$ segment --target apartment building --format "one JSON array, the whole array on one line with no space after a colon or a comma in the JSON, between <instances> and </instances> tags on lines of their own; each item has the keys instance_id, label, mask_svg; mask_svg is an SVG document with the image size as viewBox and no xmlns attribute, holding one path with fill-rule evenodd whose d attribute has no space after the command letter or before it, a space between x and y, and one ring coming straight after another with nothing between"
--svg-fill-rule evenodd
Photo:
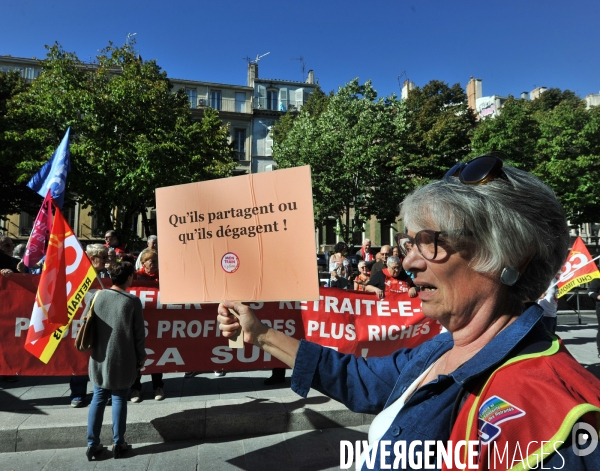
<instances>
[{"instance_id":1,"label":"apartment building","mask_svg":"<svg viewBox=\"0 0 600 471\"><path fill-rule=\"evenodd\" d=\"M247 84L225 84L187 79L170 78L174 92L183 89L188 97L192 114L195 119L201 119L206 108L218 110L220 119L230 128L230 141L236 147L234 176L272 170L276 167L272 157L272 126L288 111L300 111L317 86L312 69L309 73L306 82L300 82L280 79L259 78L257 61L248 61L248 73ZM83 241L97 240L103 236L106 228L98 227L94 217L89 214L90 208L80 208L78 203L71 207L65 207L64 211L69 223L78 237ZM8 216L8 220L0 220L0 233L5 234L18 241L26 239L30 233L36 215L22 213ZM0 71L20 70L21 76L32 81L39 76L41 69L38 59L13 57L9 55L0 56ZM131 222L139 236L143 238L141 219L141 215ZM147 217L151 220L155 219L154 209L148 208Z\"/></svg>"}]
</instances>

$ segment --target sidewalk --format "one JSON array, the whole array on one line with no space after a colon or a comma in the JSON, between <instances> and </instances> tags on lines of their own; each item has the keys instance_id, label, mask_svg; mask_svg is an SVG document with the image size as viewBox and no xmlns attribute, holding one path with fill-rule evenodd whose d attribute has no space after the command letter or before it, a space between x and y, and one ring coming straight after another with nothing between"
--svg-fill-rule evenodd
<instances>
[{"instance_id":1,"label":"sidewalk","mask_svg":"<svg viewBox=\"0 0 600 471\"><path fill-rule=\"evenodd\" d=\"M306 400L292 392L289 386L291 370L287 370L286 384L265 387L262 382L271 375L271 370L227 373L225 377L216 377L212 372L185 379L182 373L165 374L163 378L166 399L159 402L154 400L149 376L142 376L142 400L139 404L128 403L127 438L129 443L155 443L185 440L202 440L365 425L371 423L372 415L353 413L340 404L312 390ZM23 377L13 384L0 380L0 452L9 452L85 446L88 408L70 408L68 377ZM106 407L101 438L102 443L112 443L111 408ZM88 402L91 398L91 383L88 383Z\"/></svg>"},{"instance_id":2,"label":"sidewalk","mask_svg":"<svg viewBox=\"0 0 600 471\"><path fill-rule=\"evenodd\" d=\"M185 379L182 373L164 374L166 400L159 402L154 400L149 376L143 376L142 402L128 405L127 441L134 444L198 440L211 440L238 437L276 434L344 427L356 427L370 424L374 416L351 412L339 403L313 390L305 400L289 389L291 370L287 370L286 383L276 386L263 386L263 380L270 376L271 371L233 372L217 378L212 372ZM70 407L68 377L23 377L13 384L0 380L0 452L6 452L85 447L88 407L76 409ZM582 325L577 325L577 316L560 315L557 332L567 347L579 362L600 378L600 364L595 343L597 328L595 316L587 313L582 316ZM111 443L111 409L107 406L101 438L103 443ZM91 385L89 382L87 401L91 400Z\"/></svg>"}]
</instances>

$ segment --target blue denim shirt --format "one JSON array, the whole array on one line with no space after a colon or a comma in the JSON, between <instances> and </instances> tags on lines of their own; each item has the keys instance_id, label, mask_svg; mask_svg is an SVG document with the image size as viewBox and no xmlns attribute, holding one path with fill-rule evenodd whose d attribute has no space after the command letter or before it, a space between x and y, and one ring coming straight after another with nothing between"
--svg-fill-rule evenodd
<instances>
[{"instance_id":1,"label":"blue denim shirt","mask_svg":"<svg viewBox=\"0 0 600 471\"><path fill-rule=\"evenodd\" d=\"M292 378L292 389L305 398L311 387L344 404L352 411L376 414L392 403L436 360L453 346L451 333L443 333L413 349L401 349L386 357L358 358L302 340L297 355ZM538 305L532 305L464 365L448 375L441 375L435 380L422 386L410 397L381 440L406 441L407 445L414 440L440 440L446 442L449 438L456 412L465 393L484 377L508 359L516 355L529 346L551 341L540 321L543 311ZM568 444L564 444L560 455L554 454L544 459L544 467L552 468L554 460L556 469L573 470L585 469L600 470L600 446L590 455L584 458L576 457ZM387 463L393 463L394 457L393 451ZM379 469L380 461L378 455L375 469Z\"/></svg>"}]
</instances>

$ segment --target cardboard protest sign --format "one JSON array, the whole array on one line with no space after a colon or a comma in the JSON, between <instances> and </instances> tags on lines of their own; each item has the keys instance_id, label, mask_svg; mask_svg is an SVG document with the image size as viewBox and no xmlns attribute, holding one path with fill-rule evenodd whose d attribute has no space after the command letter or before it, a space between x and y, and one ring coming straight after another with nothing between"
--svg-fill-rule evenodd
<instances>
[{"instance_id":1,"label":"cardboard protest sign","mask_svg":"<svg viewBox=\"0 0 600 471\"><path fill-rule=\"evenodd\" d=\"M310 166L295 168L156 189L157 224L160 243L159 263L161 294L164 303L180 303L219 302L225 299L237 301L314 300L319 298Z\"/></svg>"}]
</instances>

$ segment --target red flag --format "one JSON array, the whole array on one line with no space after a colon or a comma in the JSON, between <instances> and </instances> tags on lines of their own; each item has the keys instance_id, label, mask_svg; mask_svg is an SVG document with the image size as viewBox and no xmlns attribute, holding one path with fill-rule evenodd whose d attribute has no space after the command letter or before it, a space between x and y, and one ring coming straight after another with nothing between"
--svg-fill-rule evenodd
<instances>
[{"instance_id":1,"label":"red flag","mask_svg":"<svg viewBox=\"0 0 600 471\"><path fill-rule=\"evenodd\" d=\"M557 297L560 297L579 285L587 283L596 278L600 278L600 272L595 264L581 237L577 237L565 264L562 269L558 284Z\"/></svg>"},{"instance_id":2,"label":"red flag","mask_svg":"<svg viewBox=\"0 0 600 471\"><path fill-rule=\"evenodd\" d=\"M52 202L51 191L49 190L44 200L36 218L26 249L23 261L26 266L32 268L41 260L46 251L46 246L49 240L52 224Z\"/></svg>"},{"instance_id":3,"label":"red flag","mask_svg":"<svg viewBox=\"0 0 600 471\"><path fill-rule=\"evenodd\" d=\"M69 326L82 300L96 277L96 273L79 242L57 207L54 219L44 266L40 280L25 344L25 349L45 363L49 361Z\"/></svg>"}]
</instances>

